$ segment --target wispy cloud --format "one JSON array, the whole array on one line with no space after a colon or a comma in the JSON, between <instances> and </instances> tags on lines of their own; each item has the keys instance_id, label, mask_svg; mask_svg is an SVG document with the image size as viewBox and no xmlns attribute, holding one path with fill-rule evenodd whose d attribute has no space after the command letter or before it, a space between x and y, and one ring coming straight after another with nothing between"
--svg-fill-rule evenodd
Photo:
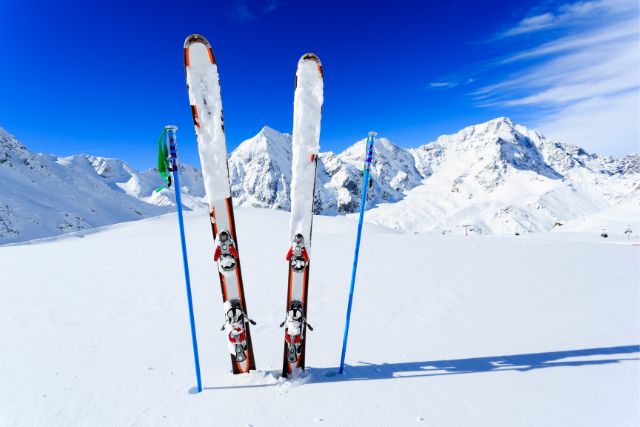
<instances>
[{"instance_id":1,"label":"wispy cloud","mask_svg":"<svg viewBox=\"0 0 640 427\"><path fill-rule=\"evenodd\" d=\"M279 8L287 3L287 0L233 0L231 7L229 10L227 15L230 20L234 22L243 23L255 21Z\"/></svg>"},{"instance_id":2,"label":"wispy cloud","mask_svg":"<svg viewBox=\"0 0 640 427\"><path fill-rule=\"evenodd\" d=\"M544 13L544 14L532 16L524 19L516 26L511 28L500 34L501 37L507 37L539 30L547 28L553 24L555 20L555 16L551 13Z\"/></svg>"},{"instance_id":3,"label":"wispy cloud","mask_svg":"<svg viewBox=\"0 0 640 427\"><path fill-rule=\"evenodd\" d=\"M522 60L531 59L567 52L570 52L594 46L598 47L610 42L622 39L633 39L637 37L638 33L638 21L636 16L629 19L617 21L612 25L603 28L599 27L592 31L579 31L577 35L563 37L550 42L539 45L533 48L515 53L500 60L497 64L506 64Z\"/></svg>"},{"instance_id":4,"label":"wispy cloud","mask_svg":"<svg viewBox=\"0 0 640 427\"><path fill-rule=\"evenodd\" d=\"M285 4L287 2L280 0L267 0L262 9L263 13L269 13L272 11Z\"/></svg>"},{"instance_id":5,"label":"wispy cloud","mask_svg":"<svg viewBox=\"0 0 640 427\"><path fill-rule=\"evenodd\" d=\"M441 82L433 82L429 83L428 87L438 89L446 89L456 87L460 84L457 82L453 82L443 81Z\"/></svg>"},{"instance_id":6,"label":"wispy cloud","mask_svg":"<svg viewBox=\"0 0 640 427\"><path fill-rule=\"evenodd\" d=\"M577 19L591 14L595 11L609 12L611 9L610 1L601 1L586 1L560 5L556 10L528 16L523 19L515 25L498 34L496 38L510 37L552 28L572 23Z\"/></svg>"},{"instance_id":7,"label":"wispy cloud","mask_svg":"<svg viewBox=\"0 0 640 427\"><path fill-rule=\"evenodd\" d=\"M555 10L525 18L502 34L503 38L525 33L539 32L542 42L527 49L516 51L491 63L492 74L502 76L498 79L470 93L477 105L482 107L527 108L533 124L556 139L562 139L591 149L610 152L637 151L640 138L640 78L639 7L635 0L618 0L606 2L584 2L561 5ZM550 28L561 32L560 36L549 32ZM553 41L546 41L554 35Z\"/></svg>"},{"instance_id":8,"label":"wispy cloud","mask_svg":"<svg viewBox=\"0 0 640 427\"><path fill-rule=\"evenodd\" d=\"M251 10L246 0L235 0L228 15L229 19L235 22L241 22L241 23L254 21L258 18Z\"/></svg>"},{"instance_id":9,"label":"wispy cloud","mask_svg":"<svg viewBox=\"0 0 640 427\"><path fill-rule=\"evenodd\" d=\"M474 78L467 78L463 80L448 80L433 82L429 83L427 87L429 89L449 89L468 84L474 82Z\"/></svg>"},{"instance_id":10,"label":"wispy cloud","mask_svg":"<svg viewBox=\"0 0 640 427\"><path fill-rule=\"evenodd\" d=\"M640 151L640 132L638 120L640 99L640 95L637 90L601 97L592 97L573 104L555 113L550 117L542 117L531 122L532 126L556 140L573 143L597 152L613 154L620 156Z\"/></svg>"}]
</instances>

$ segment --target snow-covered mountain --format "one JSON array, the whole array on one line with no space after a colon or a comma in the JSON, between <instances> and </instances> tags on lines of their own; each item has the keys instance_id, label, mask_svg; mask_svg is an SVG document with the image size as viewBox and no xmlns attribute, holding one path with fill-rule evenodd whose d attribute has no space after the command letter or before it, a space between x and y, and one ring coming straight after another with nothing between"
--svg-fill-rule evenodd
<instances>
[{"instance_id":1,"label":"snow-covered mountain","mask_svg":"<svg viewBox=\"0 0 640 427\"><path fill-rule=\"evenodd\" d=\"M482 124L466 128L453 135L445 135L432 142L414 149L402 149L384 137L376 140L372 171L373 183L369 192L367 220L405 232L452 231L456 226L470 225L476 233L506 233L550 230L568 221L600 212L640 192L640 154L633 154L621 159L589 153L576 146L552 141L537 133L506 118L499 118ZM266 127L253 138L242 143L230 156L230 167L234 188L234 196L241 205L289 209L291 137ZM362 181L362 166L366 140L362 139L339 154L328 152L319 155L316 213L329 215L354 213L359 210Z\"/></svg>"},{"instance_id":2,"label":"snow-covered mountain","mask_svg":"<svg viewBox=\"0 0 640 427\"><path fill-rule=\"evenodd\" d=\"M420 232L436 230L448 232L459 226L469 225L478 233L502 233L547 231L570 220L591 215L618 203L640 192L639 153L620 159L588 153L575 146L552 141L537 133L506 118L499 118L482 124L466 128L453 135L440 136L436 141L411 150L418 170L424 178L422 184L410 190L399 203L379 205L368 214L368 219L403 231Z\"/></svg>"},{"instance_id":3,"label":"snow-covered mountain","mask_svg":"<svg viewBox=\"0 0 640 427\"><path fill-rule=\"evenodd\" d=\"M291 135L283 134L265 126L256 136L244 142L230 155L229 164L233 185L233 194L236 201L241 205L264 207L288 210L290 205L291 159ZM317 174L316 197L316 213L331 215L353 213L359 209L362 180L362 165L366 140L362 139L339 154L331 152L320 153ZM372 171L374 178L369 200L372 205L379 203L395 202L403 198L404 192L420 184L423 178L416 168L414 158L410 151L398 147L385 138L379 138L376 144L376 158Z\"/></svg>"},{"instance_id":4,"label":"snow-covered mountain","mask_svg":"<svg viewBox=\"0 0 640 427\"><path fill-rule=\"evenodd\" d=\"M82 155L59 157L53 155L32 153L13 136L0 128L0 237L0 243L9 243L93 228L125 221L129 221L170 212L174 199L173 191L164 190L158 193L153 192L161 183L155 170L139 172L122 160ZM196 207L200 204L197 189L201 187L201 173L193 167L183 166L185 205Z\"/></svg>"},{"instance_id":5,"label":"snow-covered mountain","mask_svg":"<svg viewBox=\"0 0 640 427\"><path fill-rule=\"evenodd\" d=\"M232 193L235 202L241 205L279 209L290 210L291 156L291 135L284 134L265 126L256 136L241 143L230 155L228 164L232 185Z\"/></svg>"},{"instance_id":6,"label":"snow-covered mountain","mask_svg":"<svg viewBox=\"0 0 640 427\"><path fill-rule=\"evenodd\" d=\"M367 220L405 232L450 232L468 224L477 233L506 233L550 230L569 221L588 218L623 202L635 206L631 200L640 200L640 154L633 154L621 159L589 153L578 147L553 141L506 118L498 118L460 131L414 149L403 149L384 137L376 140L372 175L367 204ZM85 229L170 212L174 203L174 191L153 192L162 183L155 169L139 172L122 160L82 155L66 157L32 153L12 136L0 129L0 177L4 184L0 189L0 242L6 243ZM265 126L256 136L243 142L228 158L234 200L238 205L290 210L291 154L291 136ZM366 140L362 139L340 153L326 152L319 155L315 212L330 215L351 214L359 210L362 181L362 166ZM186 208L206 208L201 172L193 166L181 165L181 181ZM627 222L640 222L639 214L629 218ZM612 212L630 212L634 209L613 209Z\"/></svg>"}]
</instances>

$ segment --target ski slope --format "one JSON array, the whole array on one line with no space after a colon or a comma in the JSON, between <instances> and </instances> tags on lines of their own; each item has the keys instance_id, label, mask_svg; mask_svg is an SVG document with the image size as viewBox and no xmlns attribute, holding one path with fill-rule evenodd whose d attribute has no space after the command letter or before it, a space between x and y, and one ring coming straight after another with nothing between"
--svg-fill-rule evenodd
<instances>
[{"instance_id":1,"label":"ski slope","mask_svg":"<svg viewBox=\"0 0 640 427\"><path fill-rule=\"evenodd\" d=\"M599 232L604 229L610 234L614 234L622 235L626 229L631 229L632 233L629 237L630 240L632 235L637 242L640 232L640 194L632 196L616 205L591 215L579 218L569 222L562 227L562 231L580 231Z\"/></svg>"},{"instance_id":2,"label":"ski slope","mask_svg":"<svg viewBox=\"0 0 640 427\"><path fill-rule=\"evenodd\" d=\"M640 424L640 342L639 241L613 236L605 241L595 232L568 232L515 236L406 235L366 223L363 236L345 376L324 376L336 370L339 360L356 226L355 220L343 217L316 217L314 224L314 260L309 318L315 329L308 336L306 376L289 382L278 379L282 358L282 303L287 291L281 284L287 268L282 248L288 247L289 213L243 207L235 212L242 252L245 288L256 326L252 330L258 372L237 377L230 373L222 321L207 212L186 213L186 227L204 387L203 393L193 394L195 383L176 216L171 214L21 245L0 247L1 286L0 309L0 426L212 426L368 426L372 425L575 426L636 426Z\"/></svg>"}]
</instances>

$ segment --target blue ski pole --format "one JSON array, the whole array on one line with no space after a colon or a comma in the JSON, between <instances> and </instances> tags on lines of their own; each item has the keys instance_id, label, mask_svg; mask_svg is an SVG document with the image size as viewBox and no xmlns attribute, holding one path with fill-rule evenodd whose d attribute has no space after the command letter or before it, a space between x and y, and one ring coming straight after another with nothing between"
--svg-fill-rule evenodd
<instances>
[{"instance_id":1,"label":"blue ski pole","mask_svg":"<svg viewBox=\"0 0 640 427\"><path fill-rule=\"evenodd\" d=\"M169 149L171 170L173 175L179 226L183 259L184 274L185 278L190 322L191 333L198 392L202 391L201 377L194 314L191 289L184 228L178 166L177 157L176 126L166 126L165 129Z\"/></svg>"},{"instance_id":2,"label":"blue ski pole","mask_svg":"<svg viewBox=\"0 0 640 427\"><path fill-rule=\"evenodd\" d=\"M364 174L362 196L361 202L354 259L350 287L343 341L339 373L344 374L344 365L350 321L357 267L364 215L367 191L369 182L370 169L373 153L374 140L376 133L372 131L368 133L367 148L364 169Z\"/></svg>"}]
</instances>

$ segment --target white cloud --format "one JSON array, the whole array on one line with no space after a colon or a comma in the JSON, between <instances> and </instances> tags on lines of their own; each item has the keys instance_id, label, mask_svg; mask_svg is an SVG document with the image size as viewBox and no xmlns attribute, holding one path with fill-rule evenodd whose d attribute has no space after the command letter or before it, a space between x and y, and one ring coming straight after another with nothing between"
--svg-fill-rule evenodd
<instances>
[{"instance_id":1,"label":"white cloud","mask_svg":"<svg viewBox=\"0 0 640 427\"><path fill-rule=\"evenodd\" d=\"M578 31L579 35L563 37L559 39L538 46L534 48L515 53L497 61L497 64L509 64L517 61L533 59L583 48L589 48L595 45L600 45L623 38L630 39L637 39L638 31L638 20L635 18L618 21L613 25L590 32Z\"/></svg>"},{"instance_id":2,"label":"white cloud","mask_svg":"<svg viewBox=\"0 0 640 427\"><path fill-rule=\"evenodd\" d=\"M640 151L640 93L636 90L612 96L591 98L574 104L554 114L532 122L532 126L554 140L558 141L567 142L584 147L591 151L621 156Z\"/></svg>"},{"instance_id":3,"label":"white cloud","mask_svg":"<svg viewBox=\"0 0 640 427\"><path fill-rule=\"evenodd\" d=\"M451 88L455 87L459 85L459 83L455 82L432 82L428 85L432 88Z\"/></svg>"},{"instance_id":4,"label":"white cloud","mask_svg":"<svg viewBox=\"0 0 640 427\"><path fill-rule=\"evenodd\" d=\"M640 115L640 34L637 2L621 1L575 3L562 6L552 13L553 17L520 23L516 28L544 31L543 26L565 26L564 36L525 50L518 51L495 61L488 67L497 75L503 74L502 80L488 84L470 93L480 107L527 108L532 121L552 139L560 139L592 150L619 155L638 150ZM505 75L503 69L517 69ZM585 19L587 24L579 25Z\"/></svg>"},{"instance_id":5,"label":"white cloud","mask_svg":"<svg viewBox=\"0 0 640 427\"><path fill-rule=\"evenodd\" d=\"M617 10L619 6L614 3L629 3L624 0L619 1L615 0L587 1L560 5L556 11L544 13L527 17L523 19L516 25L497 35L496 38L501 38L510 37L522 34L534 32L564 25L582 17L597 12L605 13Z\"/></svg>"},{"instance_id":6,"label":"white cloud","mask_svg":"<svg viewBox=\"0 0 640 427\"><path fill-rule=\"evenodd\" d=\"M445 81L433 82L429 83L428 87L434 89L447 89L454 88L461 85L465 85L471 83L475 81L473 78L467 78L466 80L460 81Z\"/></svg>"},{"instance_id":7,"label":"white cloud","mask_svg":"<svg viewBox=\"0 0 640 427\"><path fill-rule=\"evenodd\" d=\"M573 51L538 65L529 67L512 80L508 79L500 83L479 89L476 94L482 96L485 105L502 105L506 106L529 105L544 103L560 104L592 97L614 94L639 87L638 71L640 66L640 52L636 39L625 39Z\"/></svg>"},{"instance_id":8,"label":"white cloud","mask_svg":"<svg viewBox=\"0 0 640 427\"><path fill-rule=\"evenodd\" d=\"M517 26L513 27L501 34L502 37L507 37L539 30L549 27L553 25L555 20L555 16L551 13L546 13L534 16L523 19Z\"/></svg>"}]
</instances>

